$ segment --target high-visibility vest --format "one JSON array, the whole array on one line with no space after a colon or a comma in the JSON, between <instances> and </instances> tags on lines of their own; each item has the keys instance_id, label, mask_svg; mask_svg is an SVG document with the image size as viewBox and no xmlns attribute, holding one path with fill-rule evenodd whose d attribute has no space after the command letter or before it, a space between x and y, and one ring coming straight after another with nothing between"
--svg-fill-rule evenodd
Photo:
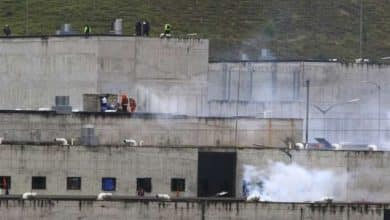
<instances>
[{"instance_id":1,"label":"high-visibility vest","mask_svg":"<svg viewBox=\"0 0 390 220\"><path fill-rule=\"evenodd\" d=\"M84 33L90 32L89 33L91 32L91 29L87 24L84 28Z\"/></svg>"},{"instance_id":2,"label":"high-visibility vest","mask_svg":"<svg viewBox=\"0 0 390 220\"><path fill-rule=\"evenodd\" d=\"M171 25L169 24L165 24L164 30L166 31L170 31L171 29Z\"/></svg>"}]
</instances>

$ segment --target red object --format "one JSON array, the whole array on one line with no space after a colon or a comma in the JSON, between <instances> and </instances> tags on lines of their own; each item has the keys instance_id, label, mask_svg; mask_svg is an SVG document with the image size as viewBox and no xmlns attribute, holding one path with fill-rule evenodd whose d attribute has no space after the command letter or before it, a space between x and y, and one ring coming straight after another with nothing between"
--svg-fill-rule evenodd
<instances>
[{"instance_id":1,"label":"red object","mask_svg":"<svg viewBox=\"0 0 390 220\"><path fill-rule=\"evenodd\" d=\"M136 103L135 99L131 98L129 100L130 108L130 112L135 112L136 108Z\"/></svg>"},{"instance_id":2,"label":"red object","mask_svg":"<svg viewBox=\"0 0 390 220\"><path fill-rule=\"evenodd\" d=\"M3 180L3 189L7 189L8 188L7 185L6 177L3 177L2 182Z\"/></svg>"},{"instance_id":3,"label":"red object","mask_svg":"<svg viewBox=\"0 0 390 220\"><path fill-rule=\"evenodd\" d=\"M121 98L121 104L123 105L127 105L128 103L128 99L127 95L122 95Z\"/></svg>"}]
</instances>

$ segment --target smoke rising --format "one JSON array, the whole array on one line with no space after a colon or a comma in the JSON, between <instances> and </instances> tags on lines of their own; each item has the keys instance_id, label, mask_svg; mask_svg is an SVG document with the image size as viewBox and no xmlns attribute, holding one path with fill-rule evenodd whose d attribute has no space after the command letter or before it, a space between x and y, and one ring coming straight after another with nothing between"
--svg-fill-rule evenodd
<instances>
[{"instance_id":1,"label":"smoke rising","mask_svg":"<svg viewBox=\"0 0 390 220\"><path fill-rule=\"evenodd\" d=\"M346 174L337 173L331 170L308 169L303 167L296 163L288 164L280 162L269 162L267 169L259 169L255 166L247 165L243 165L244 173L243 171L244 194L250 198L258 197L262 201L294 202L317 201L324 199L326 197L330 197L339 200L344 200L343 192L345 192L347 178Z\"/></svg>"}]
</instances>

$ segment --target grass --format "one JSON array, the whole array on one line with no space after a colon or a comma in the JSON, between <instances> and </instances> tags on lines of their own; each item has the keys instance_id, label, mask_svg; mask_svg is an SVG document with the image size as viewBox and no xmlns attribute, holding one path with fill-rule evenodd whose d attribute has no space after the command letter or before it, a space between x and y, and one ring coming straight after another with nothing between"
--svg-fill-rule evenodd
<instances>
[{"instance_id":1,"label":"grass","mask_svg":"<svg viewBox=\"0 0 390 220\"><path fill-rule=\"evenodd\" d=\"M187 33L197 33L202 37L210 39L210 60L220 60L239 59L244 52L251 59L259 59L261 47L270 49L275 56L282 59L303 59L332 58L337 57L347 59L359 58L360 20L360 0L333 0L329 1L317 0L298 0L294 1L278 0L176 0L6 0L1 0L0 5L0 24L9 24L14 35L53 34L63 23L71 23L74 30L81 31L83 25L87 23L91 25L93 33L108 33L111 23L116 18L123 18L125 34L134 34L134 24L137 19L148 19L151 24L151 36L158 36L162 30L164 23L170 23L173 27L173 33L177 35L183 35ZM390 5L388 0L363 0L364 9L363 56L375 59L386 56L390 56Z\"/></svg>"}]
</instances>

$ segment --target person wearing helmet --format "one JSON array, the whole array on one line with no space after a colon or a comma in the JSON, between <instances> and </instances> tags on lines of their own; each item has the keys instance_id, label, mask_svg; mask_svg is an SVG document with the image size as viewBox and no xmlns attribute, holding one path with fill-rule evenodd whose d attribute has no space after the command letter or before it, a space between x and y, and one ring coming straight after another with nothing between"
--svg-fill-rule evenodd
<instances>
[{"instance_id":1,"label":"person wearing helmet","mask_svg":"<svg viewBox=\"0 0 390 220\"><path fill-rule=\"evenodd\" d=\"M4 34L8 37L9 36L11 35L11 30L8 24L6 24L3 29Z\"/></svg>"},{"instance_id":2,"label":"person wearing helmet","mask_svg":"<svg viewBox=\"0 0 390 220\"><path fill-rule=\"evenodd\" d=\"M171 36L171 25L167 23L166 25L165 23L164 30L164 34L163 32L160 36L161 38L165 37L166 38L170 38Z\"/></svg>"},{"instance_id":3,"label":"person wearing helmet","mask_svg":"<svg viewBox=\"0 0 390 220\"><path fill-rule=\"evenodd\" d=\"M165 24L164 28L164 32L166 35L170 34L171 29L171 25L169 24Z\"/></svg>"},{"instance_id":4,"label":"person wearing helmet","mask_svg":"<svg viewBox=\"0 0 390 220\"><path fill-rule=\"evenodd\" d=\"M85 25L84 26L84 33L87 38L90 34L91 32L91 27L87 24Z\"/></svg>"},{"instance_id":5,"label":"person wearing helmet","mask_svg":"<svg viewBox=\"0 0 390 220\"><path fill-rule=\"evenodd\" d=\"M140 21L137 21L135 25L135 35L137 36L141 36L142 32L142 25Z\"/></svg>"},{"instance_id":6,"label":"person wearing helmet","mask_svg":"<svg viewBox=\"0 0 390 220\"><path fill-rule=\"evenodd\" d=\"M143 20L142 23L142 35L145 36L149 36L149 32L150 28L149 22L147 20Z\"/></svg>"}]
</instances>

